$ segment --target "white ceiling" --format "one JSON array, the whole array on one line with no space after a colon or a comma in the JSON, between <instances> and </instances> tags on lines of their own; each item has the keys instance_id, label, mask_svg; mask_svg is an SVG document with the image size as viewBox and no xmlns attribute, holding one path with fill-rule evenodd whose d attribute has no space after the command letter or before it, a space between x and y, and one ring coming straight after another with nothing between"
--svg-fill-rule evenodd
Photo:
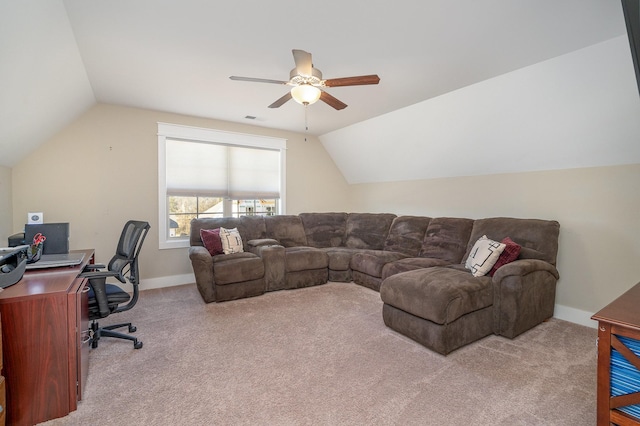
<instances>
[{"instance_id":1,"label":"white ceiling","mask_svg":"<svg viewBox=\"0 0 640 426\"><path fill-rule=\"evenodd\" d=\"M97 101L304 132L305 108L292 101L275 110L266 107L285 93L288 86L232 81L230 75L286 80L293 65L292 48L312 52L315 65L326 79L376 73L382 78L378 86L338 87L327 91L350 106L339 112L320 102L308 108L309 133L322 135L389 112L626 34L619 0L466 0L326 1L315 3L286 0L207 1L203 0L112 0L106 1L64 0L0 1L0 165L11 166ZM257 117L252 121L243 118L248 115Z\"/></svg>"}]
</instances>

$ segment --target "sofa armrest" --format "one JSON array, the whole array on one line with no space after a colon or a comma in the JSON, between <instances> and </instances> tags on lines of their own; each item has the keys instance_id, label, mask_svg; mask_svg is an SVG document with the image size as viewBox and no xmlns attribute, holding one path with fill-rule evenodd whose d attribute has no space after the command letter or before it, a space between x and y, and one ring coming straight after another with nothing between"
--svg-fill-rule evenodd
<instances>
[{"instance_id":1,"label":"sofa armrest","mask_svg":"<svg viewBox=\"0 0 640 426\"><path fill-rule=\"evenodd\" d=\"M274 239L254 239L248 241L245 246L245 251L247 251L257 255L263 257L260 253L261 253L261 248L265 247L280 246L279 242Z\"/></svg>"},{"instance_id":2,"label":"sofa armrest","mask_svg":"<svg viewBox=\"0 0 640 426\"><path fill-rule=\"evenodd\" d=\"M251 252L259 256L263 262L265 271L264 275L266 291L272 291L286 289L285 272L285 249L282 245L275 245L262 245L252 248Z\"/></svg>"},{"instance_id":3,"label":"sofa armrest","mask_svg":"<svg viewBox=\"0 0 640 426\"><path fill-rule=\"evenodd\" d=\"M273 245L278 245L280 244L277 240L268 238L263 238L265 239L253 239L248 241L247 244L250 247L257 247Z\"/></svg>"},{"instance_id":4,"label":"sofa armrest","mask_svg":"<svg viewBox=\"0 0 640 426\"><path fill-rule=\"evenodd\" d=\"M548 262L536 259L520 259L502 266L495 273L493 278L494 282L499 281L509 276L522 276L537 271L546 271L555 276L556 279L559 279L559 274L556 268Z\"/></svg>"},{"instance_id":5,"label":"sofa armrest","mask_svg":"<svg viewBox=\"0 0 640 426\"><path fill-rule=\"evenodd\" d=\"M197 287L203 299L207 303L215 301L215 286L213 270L213 258L205 247L201 246L191 246L189 249L189 255L194 273Z\"/></svg>"},{"instance_id":6,"label":"sofa armrest","mask_svg":"<svg viewBox=\"0 0 640 426\"><path fill-rule=\"evenodd\" d=\"M552 317L554 312L556 284L559 277L557 269L549 263L541 260L531 259L520 259L503 266L497 270L492 279L494 294L494 333L505 337L512 338Z\"/></svg>"}]
</instances>

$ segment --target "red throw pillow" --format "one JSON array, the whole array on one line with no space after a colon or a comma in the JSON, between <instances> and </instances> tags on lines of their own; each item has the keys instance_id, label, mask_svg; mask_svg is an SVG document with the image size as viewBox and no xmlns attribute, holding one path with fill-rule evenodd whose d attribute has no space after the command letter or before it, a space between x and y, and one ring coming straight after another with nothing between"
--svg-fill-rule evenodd
<instances>
[{"instance_id":1,"label":"red throw pillow","mask_svg":"<svg viewBox=\"0 0 640 426\"><path fill-rule=\"evenodd\" d=\"M201 239L205 247L209 252L212 256L224 253L222 244L220 236L220 227L215 229L201 229L200 232Z\"/></svg>"},{"instance_id":2,"label":"red throw pillow","mask_svg":"<svg viewBox=\"0 0 640 426\"><path fill-rule=\"evenodd\" d=\"M499 257L497 261L489 272L488 276L493 276L497 269L504 265L516 260L520 254L521 246L513 241L509 237L505 237L501 242L501 243L505 244L505 248Z\"/></svg>"}]
</instances>

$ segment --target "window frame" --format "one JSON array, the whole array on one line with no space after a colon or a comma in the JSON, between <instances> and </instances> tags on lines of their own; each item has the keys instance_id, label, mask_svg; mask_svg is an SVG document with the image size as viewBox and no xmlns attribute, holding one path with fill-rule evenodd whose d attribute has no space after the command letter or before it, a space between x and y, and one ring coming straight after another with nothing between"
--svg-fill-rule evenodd
<instances>
[{"instance_id":1,"label":"window frame","mask_svg":"<svg viewBox=\"0 0 640 426\"><path fill-rule=\"evenodd\" d=\"M285 214L286 208L286 139L252 134L248 134L196 127L158 122L158 179L159 249L169 249L189 247L189 237L177 238L170 238L169 217L169 210L166 183L166 138L188 141L220 144L247 147L274 149L280 151L280 194L278 210L279 214Z\"/></svg>"}]
</instances>

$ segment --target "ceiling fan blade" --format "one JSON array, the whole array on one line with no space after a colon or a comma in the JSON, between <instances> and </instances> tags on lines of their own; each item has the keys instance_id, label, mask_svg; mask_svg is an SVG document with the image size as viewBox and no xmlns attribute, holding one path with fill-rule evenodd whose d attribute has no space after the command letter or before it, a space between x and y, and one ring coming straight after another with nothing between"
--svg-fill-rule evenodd
<instances>
[{"instance_id":1,"label":"ceiling fan blade","mask_svg":"<svg viewBox=\"0 0 640 426\"><path fill-rule=\"evenodd\" d=\"M341 110L347 107L347 104L344 103L328 93L324 91L323 90L319 99L332 107L337 110Z\"/></svg>"},{"instance_id":2,"label":"ceiling fan blade","mask_svg":"<svg viewBox=\"0 0 640 426\"><path fill-rule=\"evenodd\" d=\"M277 108L281 106L289 100L293 98L292 97L290 91L283 96L267 107L270 108Z\"/></svg>"},{"instance_id":3,"label":"ceiling fan blade","mask_svg":"<svg viewBox=\"0 0 640 426\"><path fill-rule=\"evenodd\" d=\"M297 74L303 76L312 76L312 55L306 51L295 49L292 50L296 66Z\"/></svg>"},{"instance_id":4,"label":"ceiling fan blade","mask_svg":"<svg viewBox=\"0 0 640 426\"><path fill-rule=\"evenodd\" d=\"M325 80L325 86L330 87L348 86L363 85L369 85L378 84L380 80L379 76L374 74L375 75L370 75L349 77L341 78L329 79Z\"/></svg>"},{"instance_id":5,"label":"ceiling fan blade","mask_svg":"<svg viewBox=\"0 0 640 426\"><path fill-rule=\"evenodd\" d=\"M248 77L230 76L229 78L232 80L240 81L259 82L264 83L283 84L287 84L288 82L289 81L273 80L269 79L253 78Z\"/></svg>"}]
</instances>

